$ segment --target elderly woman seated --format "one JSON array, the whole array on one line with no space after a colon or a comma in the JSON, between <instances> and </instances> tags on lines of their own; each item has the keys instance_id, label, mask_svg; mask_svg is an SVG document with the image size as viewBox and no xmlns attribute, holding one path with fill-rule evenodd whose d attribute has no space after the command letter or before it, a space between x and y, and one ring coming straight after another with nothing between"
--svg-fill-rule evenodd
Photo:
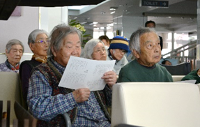
<instances>
[{"instance_id":1,"label":"elderly woman seated","mask_svg":"<svg viewBox=\"0 0 200 127\"><path fill-rule=\"evenodd\" d=\"M23 61L20 66L20 71L19 71L21 83L22 92L23 96L23 100L26 102L27 94L29 83L29 77L30 79L32 69L38 65L47 61L47 52L49 45L48 35L46 31L39 29L34 29L29 35L28 40L28 44L30 48L33 53L32 59L30 60ZM24 107L27 108L27 107L26 103L24 103Z\"/></svg>"},{"instance_id":2,"label":"elderly woman seated","mask_svg":"<svg viewBox=\"0 0 200 127\"><path fill-rule=\"evenodd\" d=\"M97 39L92 39L90 40L89 40L86 44L84 48L83 57L88 59L99 60L106 60L107 58L107 54L106 49L104 43ZM113 80L109 79L106 79L108 84L115 84L115 80L117 76L115 72L114 71L110 71L104 74L105 75L109 75L111 76Z\"/></svg>"},{"instance_id":3,"label":"elderly woman seated","mask_svg":"<svg viewBox=\"0 0 200 127\"><path fill-rule=\"evenodd\" d=\"M24 47L21 41L20 41L16 39L13 39L7 42L9 43L6 44L6 48L5 52L7 57L7 60L3 63L0 64L0 71L5 72L14 72L18 73L19 71L20 61L24 51Z\"/></svg>"},{"instance_id":4,"label":"elderly woman seated","mask_svg":"<svg viewBox=\"0 0 200 127\"><path fill-rule=\"evenodd\" d=\"M158 64L161 58L161 50L159 37L153 29L149 28L140 28L135 32L131 35L129 47L136 59L132 61L126 65L122 68L119 75L118 82L173 82L172 77L170 73L166 70L166 68Z\"/></svg>"},{"instance_id":5,"label":"elderly woman seated","mask_svg":"<svg viewBox=\"0 0 200 127\"><path fill-rule=\"evenodd\" d=\"M106 108L111 105L112 92L111 91L112 86L116 83L116 77L115 73L111 71L104 74L102 78L108 85L101 91L91 91L87 88L80 88L75 90L58 86L59 83L66 66L67 66L70 56L80 57L81 51L81 35L80 31L73 27L62 24L55 27L54 28L51 35L50 47L49 48L50 57L46 63L38 65L32 72L29 82L29 87L28 91L27 100L30 112L38 119L37 126L50 127L61 127L65 126L65 122L63 117L58 114L68 113L72 122L72 126L78 126L76 127L87 126L99 126L110 127L110 116ZM99 43L95 43L99 46L91 50L91 54L93 59L99 59L105 60L104 55L102 55L105 51L104 46Z\"/></svg>"}]
</instances>

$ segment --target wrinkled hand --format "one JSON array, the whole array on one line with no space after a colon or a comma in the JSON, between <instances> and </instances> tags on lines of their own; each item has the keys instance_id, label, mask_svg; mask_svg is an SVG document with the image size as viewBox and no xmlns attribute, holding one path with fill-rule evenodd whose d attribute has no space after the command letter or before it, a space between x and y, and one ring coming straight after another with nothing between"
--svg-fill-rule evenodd
<instances>
[{"instance_id":1,"label":"wrinkled hand","mask_svg":"<svg viewBox=\"0 0 200 127\"><path fill-rule=\"evenodd\" d=\"M87 101L90 95L90 90L87 88L81 88L79 89L78 89L74 91L73 90L73 95L75 99L76 102L78 103L82 102Z\"/></svg>"},{"instance_id":2,"label":"wrinkled hand","mask_svg":"<svg viewBox=\"0 0 200 127\"><path fill-rule=\"evenodd\" d=\"M105 73L104 74L102 78L102 80L103 78L106 83L107 85L108 83L108 85L111 89L113 85L116 84L117 80L117 74L113 71L109 71Z\"/></svg>"}]
</instances>

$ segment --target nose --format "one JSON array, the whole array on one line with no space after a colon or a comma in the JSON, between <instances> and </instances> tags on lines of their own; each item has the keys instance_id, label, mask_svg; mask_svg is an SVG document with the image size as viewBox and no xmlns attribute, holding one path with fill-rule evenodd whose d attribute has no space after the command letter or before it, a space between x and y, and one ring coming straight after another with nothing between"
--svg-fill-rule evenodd
<instances>
[{"instance_id":1,"label":"nose","mask_svg":"<svg viewBox=\"0 0 200 127\"><path fill-rule=\"evenodd\" d=\"M72 51L73 49L72 54L72 55L76 55L78 53L78 49L75 47L73 47Z\"/></svg>"},{"instance_id":2,"label":"nose","mask_svg":"<svg viewBox=\"0 0 200 127\"><path fill-rule=\"evenodd\" d=\"M160 51L161 49L159 44L157 45L155 45L155 50L154 50L156 53Z\"/></svg>"},{"instance_id":3,"label":"nose","mask_svg":"<svg viewBox=\"0 0 200 127\"><path fill-rule=\"evenodd\" d=\"M16 55L20 55L20 51L18 51L17 50Z\"/></svg>"}]
</instances>

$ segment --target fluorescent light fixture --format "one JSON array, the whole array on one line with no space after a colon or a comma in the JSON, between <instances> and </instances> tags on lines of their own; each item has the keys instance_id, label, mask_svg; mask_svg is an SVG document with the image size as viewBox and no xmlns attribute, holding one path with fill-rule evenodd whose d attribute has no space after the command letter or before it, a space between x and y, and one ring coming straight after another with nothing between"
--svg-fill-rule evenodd
<instances>
[{"instance_id":1,"label":"fluorescent light fixture","mask_svg":"<svg viewBox=\"0 0 200 127\"><path fill-rule=\"evenodd\" d=\"M98 24L98 22L93 22L93 24Z\"/></svg>"},{"instance_id":2,"label":"fluorescent light fixture","mask_svg":"<svg viewBox=\"0 0 200 127\"><path fill-rule=\"evenodd\" d=\"M111 13L110 11L110 14L114 14L115 12L116 11L112 11Z\"/></svg>"},{"instance_id":3,"label":"fluorescent light fixture","mask_svg":"<svg viewBox=\"0 0 200 127\"><path fill-rule=\"evenodd\" d=\"M110 11L114 11L119 7L110 7Z\"/></svg>"},{"instance_id":4,"label":"fluorescent light fixture","mask_svg":"<svg viewBox=\"0 0 200 127\"><path fill-rule=\"evenodd\" d=\"M108 26L113 26L115 24L111 23L109 24L106 25Z\"/></svg>"},{"instance_id":5,"label":"fluorescent light fixture","mask_svg":"<svg viewBox=\"0 0 200 127\"><path fill-rule=\"evenodd\" d=\"M104 29L104 27L100 27L100 29Z\"/></svg>"},{"instance_id":6,"label":"fluorescent light fixture","mask_svg":"<svg viewBox=\"0 0 200 127\"><path fill-rule=\"evenodd\" d=\"M112 28L109 26L105 28L107 29L107 30Z\"/></svg>"}]
</instances>

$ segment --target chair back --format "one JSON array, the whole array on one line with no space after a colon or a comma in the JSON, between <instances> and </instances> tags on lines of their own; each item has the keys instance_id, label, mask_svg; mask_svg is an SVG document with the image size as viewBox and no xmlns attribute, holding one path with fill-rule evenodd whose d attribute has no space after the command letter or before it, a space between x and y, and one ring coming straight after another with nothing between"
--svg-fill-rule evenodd
<instances>
[{"instance_id":1,"label":"chair back","mask_svg":"<svg viewBox=\"0 0 200 127\"><path fill-rule=\"evenodd\" d=\"M3 107L2 112L7 112L7 114L11 116L9 117L10 116L6 116L10 118L10 125L13 125L13 120L16 119L15 113L14 110L14 102L16 101L20 101L19 86L19 74L12 72L0 72L0 100L4 101L3 102ZM10 110L10 114L8 114L7 110L7 106L9 106L9 103L8 105L7 101L10 101Z\"/></svg>"},{"instance_id":2,"label":"chair back","mask_svg":"<svg viewBox=\"0 0 200 127\"><path fill-rule=\"evenodd\" d=\"M115 126L119 124L126 124L145 127L200 127L200 94L198 86L194 84L189 83L171 82L165 83L167 82L133 82L129 83L117 83L113 88L112 100L112 104L111 127Z\"/></svg>"},{"instance_id":3,"label":"chair back","mask_svg":"<svg viewBox=\"0 0 200 127\"><path fill-rule=\"evenodd\" d=\"M181 79L186 75L172 75L173 82L177 82L182 80Z\"/></svg>"},{"instance_id":4,"label":"chair back","mask_svg":"<svg viewBox=\"0 0 200 127\"><path fill-rule=\"evenodd\" d=\"M186 75L191 72L191 63L181 63L183 64L179 64L174 66L169 66L161 65L163 66L168 70L171 75Z\"/></svg>"}]
</instances>

